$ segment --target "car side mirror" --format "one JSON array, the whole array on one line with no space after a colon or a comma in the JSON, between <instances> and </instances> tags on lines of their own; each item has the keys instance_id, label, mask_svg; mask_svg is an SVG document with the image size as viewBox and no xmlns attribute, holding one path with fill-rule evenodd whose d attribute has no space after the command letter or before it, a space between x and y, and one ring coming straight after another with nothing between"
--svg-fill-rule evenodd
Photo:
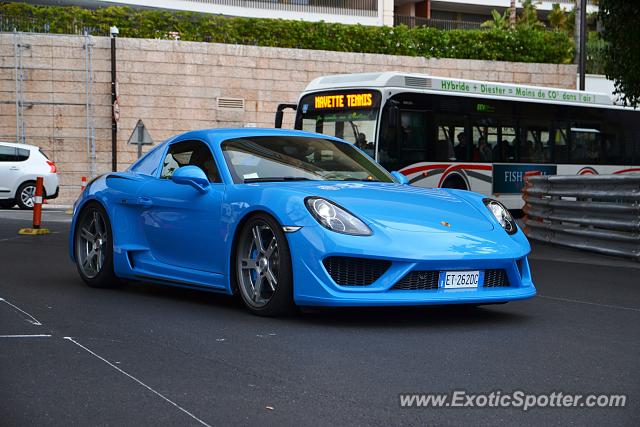
<instances>
[{"instance_id":1,"label":"car side mirror","mask_svg":"<svg viewBox=\"0 0 640 427\"><path fill-rule=\"evenodd\" d=\"M405 185L409 185L409 179L403 174L397 171L392 171L394 172L391 172L392 177L400 184Z\"/></svg>"},{"instance_id":2,"label":"car side mirror","mask_svg":"<svg viewBox=\"0 0 640 427\"><path fill-rule=\"evenodd\" d=\"M203 170L196 166L188 165L176 169L170 179L177 184L186 185L190 185L199 191L205 193L209 190L210 186L209 180Z\"/></svg>"}]
</instances>

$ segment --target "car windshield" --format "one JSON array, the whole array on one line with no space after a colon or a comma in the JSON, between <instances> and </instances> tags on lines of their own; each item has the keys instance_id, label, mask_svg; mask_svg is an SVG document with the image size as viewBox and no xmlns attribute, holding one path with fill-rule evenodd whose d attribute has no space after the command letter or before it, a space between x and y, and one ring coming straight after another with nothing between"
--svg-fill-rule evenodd
<instances>
[{"instance_id":1,"label":"car windshield","mask_svg":"<svg viewBox=\"0 0 640 427\"><path fill-rule=\"evenodd\" d=\"M235 183L245 183L267 181L319 180L326 181L370 181L393 182L391 176L383 169L349 144L343 143L321 138L279 135L275 136L262 136L232 139L224 142L222 148L226 162Z\"/></svg>"}]
</instances>

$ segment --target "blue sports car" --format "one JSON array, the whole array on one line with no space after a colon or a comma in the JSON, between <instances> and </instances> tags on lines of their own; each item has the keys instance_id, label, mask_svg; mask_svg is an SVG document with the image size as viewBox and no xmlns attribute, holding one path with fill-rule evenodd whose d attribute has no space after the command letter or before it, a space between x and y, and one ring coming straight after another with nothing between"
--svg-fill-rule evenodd
<instances>
[{"instance_id":1,"label":"blue sports car","mask_svg":"<svg viewBox=\"0 0 640 427\"><path fill-rule=\"evenodd\" d=\"M280 315L298 306L373 306L451 304L488 304L528 298L536 295L527 260L530 245L505 207L498 202L464 190L413 188L399 172L389 173L353 145L335 138L301 131L258 129L215 129L187 132L160 144L124 172L107 173L91 181L75 204L70 237L70 254L82 279L92 287L114 286L120 279L154 282L239 295L250 312L263 315Z\"/></svg>"}]
</instances>

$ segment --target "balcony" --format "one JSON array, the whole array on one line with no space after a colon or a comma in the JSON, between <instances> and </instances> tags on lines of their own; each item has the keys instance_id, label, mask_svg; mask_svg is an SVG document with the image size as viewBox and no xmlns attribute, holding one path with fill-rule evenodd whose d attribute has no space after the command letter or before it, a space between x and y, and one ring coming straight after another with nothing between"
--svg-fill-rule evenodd
<instances>
[{"instance_id":1,"label":"balcony","mask_svg":"<svg viewBox=\"0 0 640 427\"><path fill-rule=\"evenodd\" d=\"M444 30L451 30L460 29L464 30L479 29L481 28L481 22L441 19L431 19L413 16L394 15L394 26L405 25L411 28L424 26Z\"/></svg>"}]
</instances>

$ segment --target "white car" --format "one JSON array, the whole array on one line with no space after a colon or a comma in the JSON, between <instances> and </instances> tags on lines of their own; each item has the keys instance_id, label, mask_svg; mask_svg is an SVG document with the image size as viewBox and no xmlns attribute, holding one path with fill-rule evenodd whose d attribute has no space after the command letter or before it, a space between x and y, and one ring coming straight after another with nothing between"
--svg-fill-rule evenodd
<instances>
[{"instance_id":1,"label":"white car","mask_svg":"<svg viewBox=\"0 0 640 427\"><path fill-rule=\"evenodd\" d=\"M0 208L10 208L17 204L22 209L32 209L34 204L36 180L38 176L44 177L43 199L52 199L58 197L59 183L56 165L46 157L39 147L31 145L5 142L0 142Z\"/></svg>"}]
</instances>

